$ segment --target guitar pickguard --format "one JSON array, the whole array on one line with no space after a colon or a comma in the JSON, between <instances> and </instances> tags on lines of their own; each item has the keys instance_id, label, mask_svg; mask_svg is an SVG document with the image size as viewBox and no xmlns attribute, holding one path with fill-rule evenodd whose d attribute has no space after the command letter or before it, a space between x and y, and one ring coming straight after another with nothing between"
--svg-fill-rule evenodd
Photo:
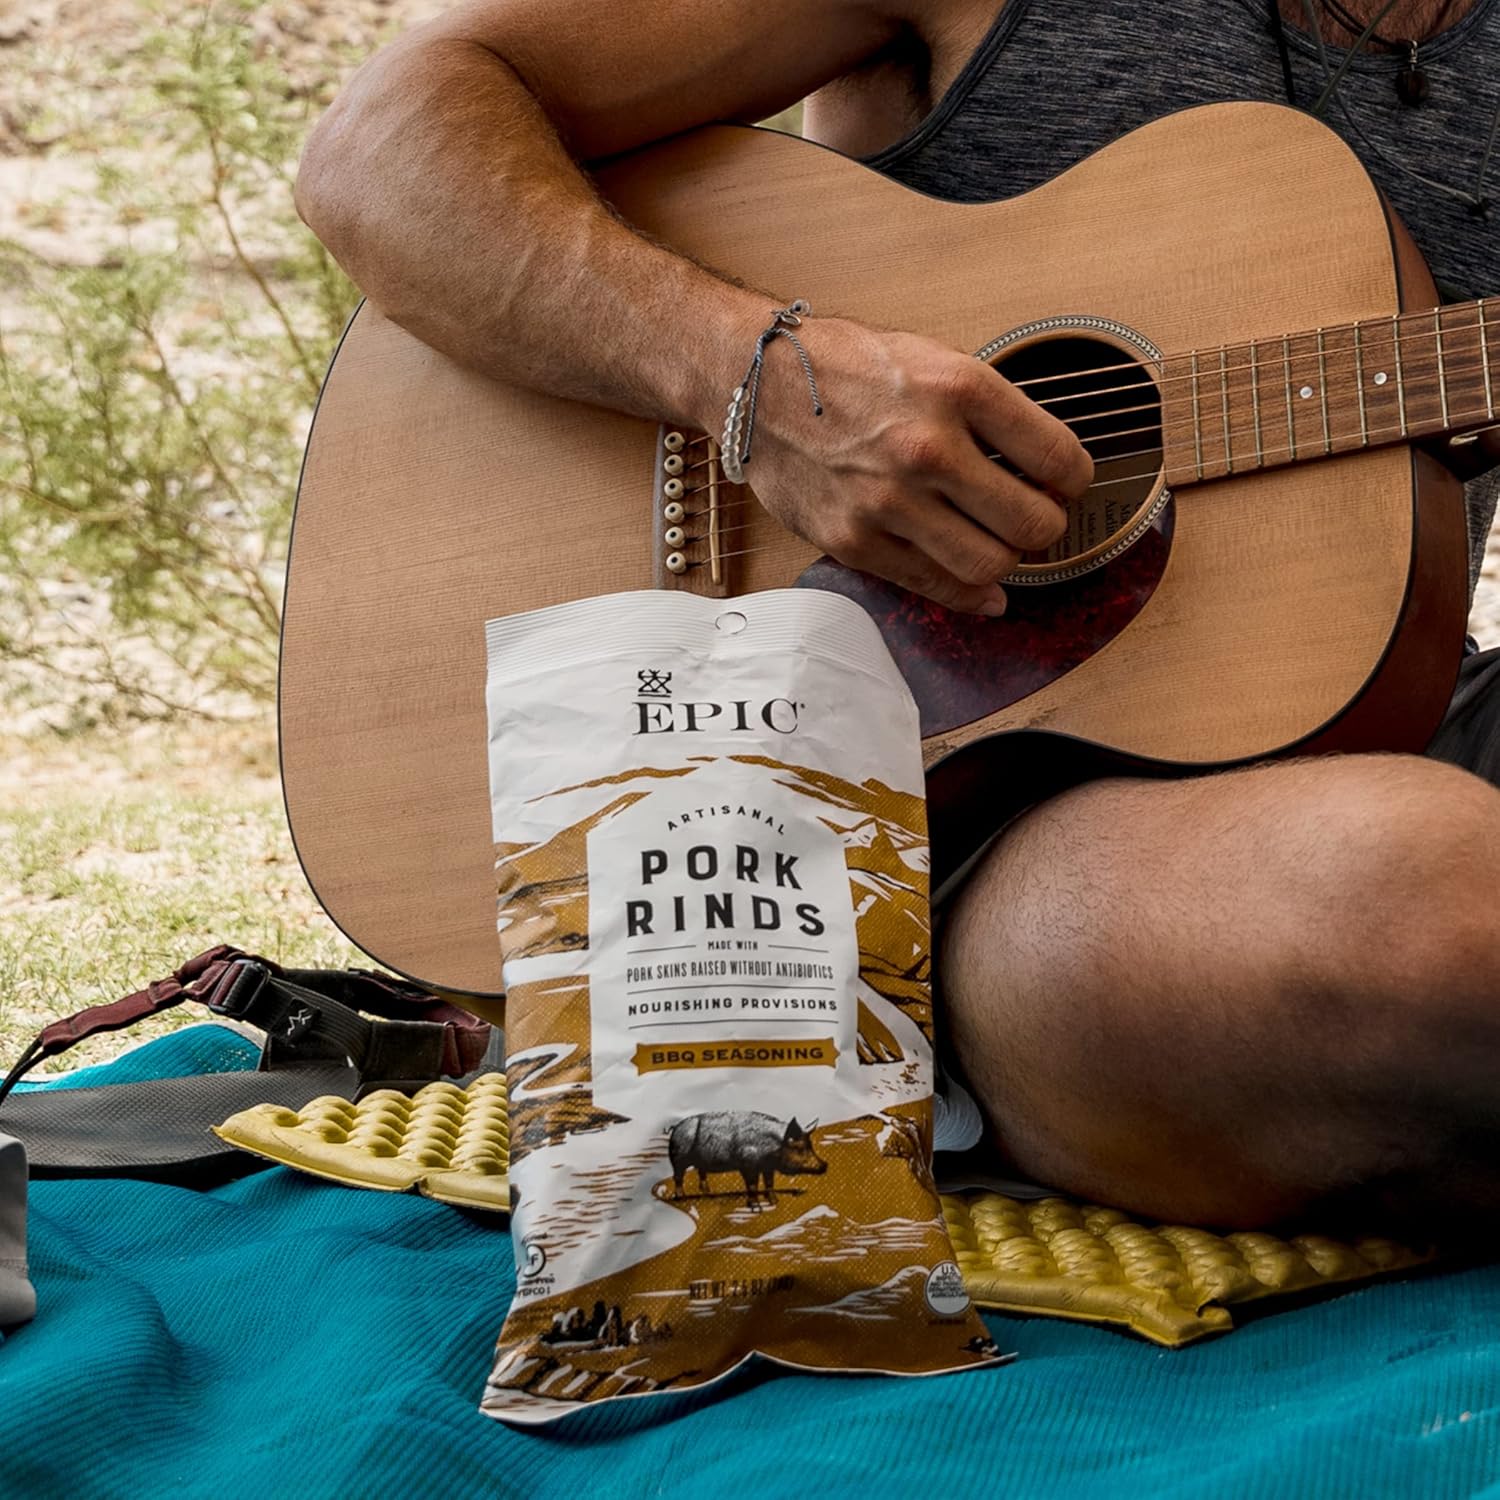
<instances>
[{"instance_id":1,"label":"guitar pickguard","mask_svg":"<svg viewBox=\"0 0 1500 1500\"><path fill-rule=\"evenodd\" d=\"M996 618L957 613L875 577L848 569L824 556L799 577L796 586L824 588L855 600L873 617L917 701L923 739L972 722L1016 702L1067 674L1118 636L1142 609L1162 578L1170 549L1174 510L1169 503L1137 543L1107 567L1044 589L1009 590L1006 615Z\"/></svg>"}]
</instances>

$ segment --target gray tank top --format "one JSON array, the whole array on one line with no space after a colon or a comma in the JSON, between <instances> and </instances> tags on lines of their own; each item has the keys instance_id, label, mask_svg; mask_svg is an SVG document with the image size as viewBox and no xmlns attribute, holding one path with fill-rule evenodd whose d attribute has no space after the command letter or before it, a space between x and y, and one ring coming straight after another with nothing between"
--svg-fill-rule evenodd
<instances>
[{"instance_id":1,"label":"gray tank top","mask_svg":"<svg viewBox=\"0 0 1500 1500\"><path fill-rule=\"evenodd\" d=\"M964 201L987 201L1027 192L1123 133L1166 113L1202 103L1251 98L1287 102L1283 63L1265 0L1006 0L985 39L932 112L901 140L865 161L877 170L924 193ZM1500 0L1479 0L1460 22L1420 47L1419 61L1431 84L1430 98L1415 108L1401 102L1395 86L1403 55L1362 53L1353 58L1324 117L1355 149L1412 232L1447 299L1500 295L1500 138L1482 185L1478 179L1500 106ZM1283 25L1296 104L1309 108L1348 54ZM1500 469L1467 486L1473 587L1500 492ZM1455 196L1489 191L1495 200L1486 217Z\"/></svg>"}]
</instances>

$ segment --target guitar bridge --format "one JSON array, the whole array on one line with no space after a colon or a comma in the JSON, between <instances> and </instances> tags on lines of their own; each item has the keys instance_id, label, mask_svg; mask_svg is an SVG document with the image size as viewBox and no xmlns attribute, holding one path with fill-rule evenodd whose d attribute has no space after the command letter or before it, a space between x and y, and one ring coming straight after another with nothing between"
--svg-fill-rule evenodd
<instances>
[{"instance_id":1,"label":"guitar bridge","mask_svg":"<svg viewBox=\"0 0 1500 1500\"><path fill-rule=\"evenodd\" d=\"M746 489L730 483L723 475L717 442L706 435L662 425L657 429L652 506L653 530L653 583L656 588L684 590L704 596L722 598L732 595L733 563L743 546L744 529L742 519Z\"/></svg>"}]
</instances>

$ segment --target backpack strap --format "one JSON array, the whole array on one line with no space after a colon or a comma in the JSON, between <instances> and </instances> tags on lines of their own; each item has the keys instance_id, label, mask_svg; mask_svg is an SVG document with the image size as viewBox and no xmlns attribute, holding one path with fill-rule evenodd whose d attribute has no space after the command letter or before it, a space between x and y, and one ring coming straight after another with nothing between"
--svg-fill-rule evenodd
<instances>
[{"instance_id":1,"label":"backpack strap","mask_svg":"<svg viewBox=\"0 0 1500 1500\"><path fill-rule=\"evenodd\" d=\"M66 1051L89 1036L121 1029L190 1000L205 1005L213 1014L253 1025L268 1035L260 1069L325 1060L349 1061L357 1069L362 1093L376 1087L404 1087L474 1072L484 1055L491 1031L490 1024L406 981L377 971L289 969L229 945L218 945L187 960L170 975L116 1001L90 1007L44 1027L0 1085L0 1101L38 1062Z\"/></svg>"}]
</instances>

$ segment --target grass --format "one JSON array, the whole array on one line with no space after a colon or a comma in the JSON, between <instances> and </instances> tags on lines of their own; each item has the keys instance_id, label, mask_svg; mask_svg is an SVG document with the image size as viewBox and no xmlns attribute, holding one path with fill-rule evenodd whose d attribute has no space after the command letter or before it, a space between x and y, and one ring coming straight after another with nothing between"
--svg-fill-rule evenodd
<instances>
[{"instance_id":1,"label":"grass","mask_svg":"<svg viewBox=\"0 0 1500 1500\"><path fill-rule=\"evenodd\" d=\"M118 998L167 973L195 953L220 941L296 966L371 965L320 910L300 870L285 822L269 733L218 729L143 733L135 737L93 736L80 741L0 745L6 775L0 781L0 1061L7 1067L46 1023L89 1005ZM145 1038L206 1017L201 1007L185 1006L121 1032L91 1039L39 1070L55 1071L102 1060Z\"/></svg>"},{"instance_id":2,"label":"grass","mask_svg":"<svg viewBox=\"0 0 1500 1500\"><path fill-rule=\"evenodd\" d=\"M323 915L301 873L284 820L270 719L236 728L158 722L126 731L97 726L99 713L120 711L121 695L67 698L68 685L0 674L0 695L12 704L11 733L0 732L0 1074L47 1023L132 992L218 941L302 967L371 963ZM127 109L130 86L158 87L149 137L159 145L195 140L211 125L246 151L251 176L228 184L248 191L261 166L285 168L296 152L282 135L307 102L299 96L287 101L275 67L254 61L229 6L224 27L187 35L174 24L155 38L166 48L130 54L145 76L121 82L105 71L88 97ZM109 420L145 435L142 453L166 476L158 486L129 473L118 479L130 496L170 490L204 455L159 451L166 396L148 381L122 418L118 400L107 403ZM190 1005L83 1044L40 1068L54 1072L103 1060L146 1038L205 1016ZM156 202L132 136L119 163L131 194L121 209L138 219ZM100 577L79 574L75 557L66 581L85 596L103 597L121 570L113 549ZM98 393L85 380L58 410L89 432ZM102 504L91 468L63 487ZM117 625L105 611L80 627L106 643ZM17 716L20 685L49 707L25 719ZM96 529L111 550L137 526ZM244 363L240 347L231 340L210 343L219 356ZM285 193L276 204L296 244L300 235ZM800 106L767 122L795 132L800 126ZM130 299L122 327L139 334L140 307ZM81 230L86 258L109 225ZM65 142L58 156L96 145L91 136ZM294 378L289 349L277 346L287 380ZM80 326L93 329L98 309L84 307ZM47 205L36 205L28 227L44 224ZM180 246L151 264L176 267ZM289 471L271 464L273 492ZM304 259L291 268L309 278L314 262ZM126 380L141 373L125 358ZM182 170L203 165L189 154Z\"/></svg>"}]
</instances>

